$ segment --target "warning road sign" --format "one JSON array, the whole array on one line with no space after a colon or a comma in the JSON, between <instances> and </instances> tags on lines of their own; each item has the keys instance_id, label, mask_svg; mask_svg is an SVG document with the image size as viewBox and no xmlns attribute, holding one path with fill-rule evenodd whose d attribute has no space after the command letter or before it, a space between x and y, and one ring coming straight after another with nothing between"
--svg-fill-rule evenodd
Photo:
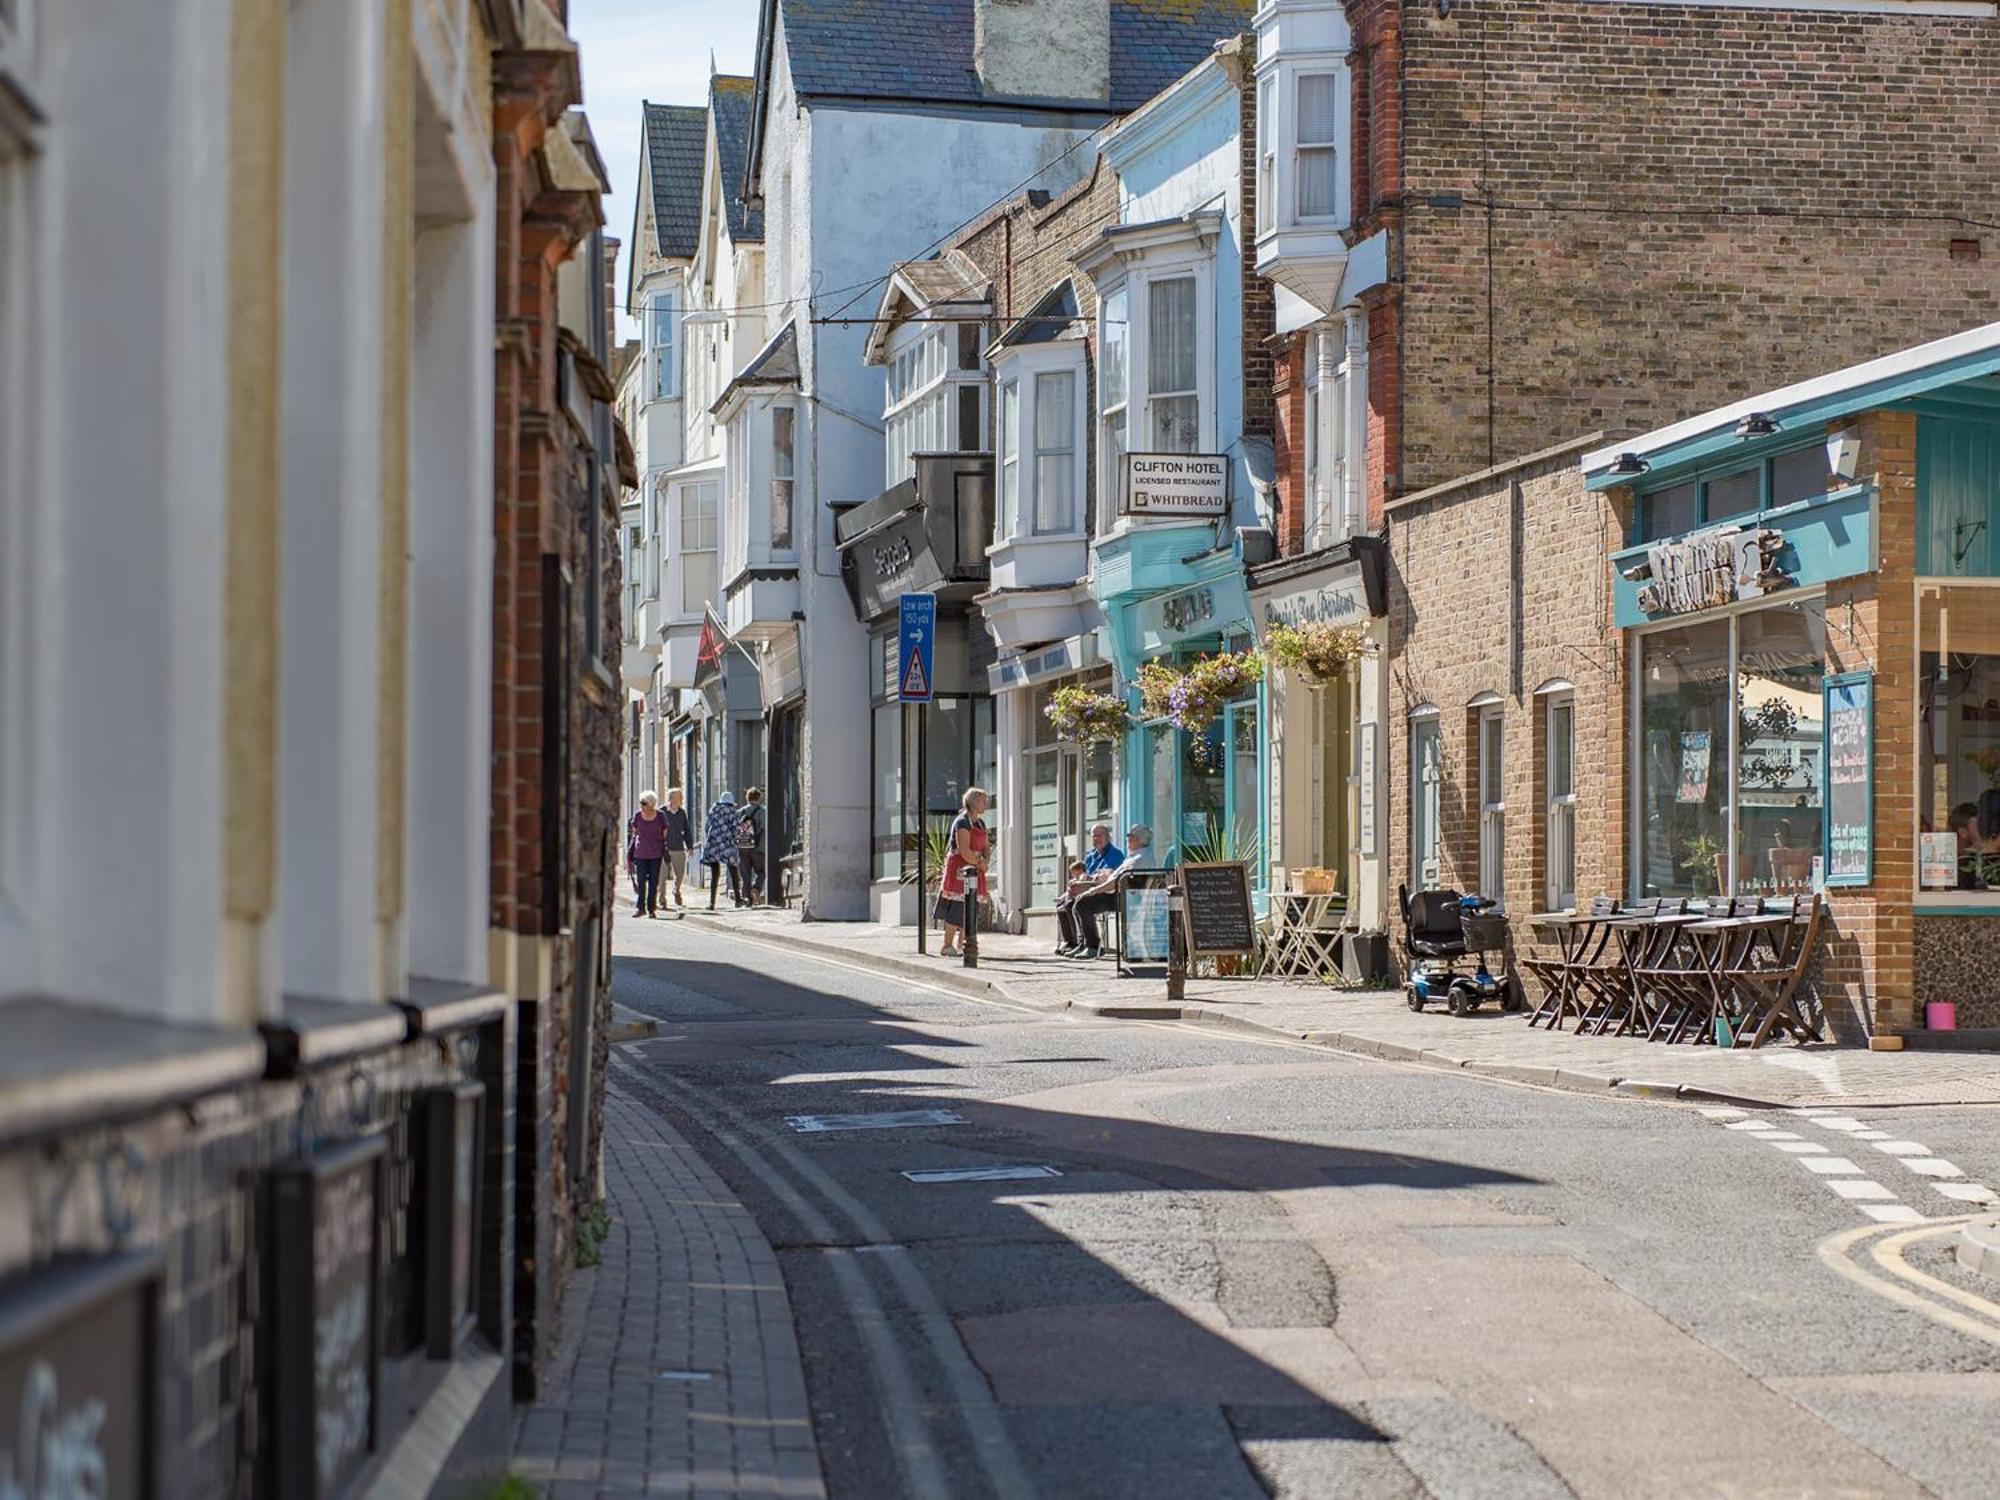
<instances>
[{"instance_id":1,"label":"warning road sign","mask_svg":"<svg viewBox=\"0 0 2000 1500\"><path fill-rule=\"evenodd\" d=\"M909 703L929 703L933 699L936 596L925 593L907 593L900 596L900 612L898 693L899 701Z\"/></svg>"}]
</instances>

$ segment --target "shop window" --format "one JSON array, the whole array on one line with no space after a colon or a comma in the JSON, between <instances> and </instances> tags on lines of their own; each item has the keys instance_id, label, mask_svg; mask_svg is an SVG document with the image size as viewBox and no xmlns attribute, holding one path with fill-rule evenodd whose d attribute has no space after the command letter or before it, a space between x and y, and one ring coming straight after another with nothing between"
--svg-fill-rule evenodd
<instances>
[{"instance_id":1,"label":"shop window","mask_svg":"<svg viewBox=\"0 0 2000 1500\"><path fill-rule=\"evenodd\" d=\"M1442 878L1441 854L1442 772L1441 725L1435 709L1414 713L1410 722L1411 885L1418 889L1435 887Z\"/></svg>"},{"instance_id":2,"label":"shop window","mask_svg":"<svg viewBox=\"0 0 2000 1500\"><path fill-rule=\"evenodd\" d=\"M1546 811L1546 872L1544 897L1548 911L1570 910L1575 904L1574 698L1560 693L1546 698L1544 735Z\"/></svg>"},{"instance_id":3,"label":"shop window","mask_svg":"<svg viewBox=\"0 0 2000 1500\"><path fill-rule=\"evenodd\" d=\"M1338 77L1337 73L1300 73L1296 80L1296 149L1297 214L1301 220L1336 216L1338 191L1335 141L1338 118Z\"/></svg>"},{"instance_id":4,"label":"shop window","mask_svg":"<svg viewBox=\"0 0 2000 1500\"><path fill-rule=\"evenodd\" d=\"M1479 815L1479 893L1505 905L1505 807L1503 762L1504 746L1504 718L1498 705L1479 708L1477 716Z\"/></svg>"},{"instance_id":5,"label":"shop window","mask_svg":"<svg viewBox=\"0 0 2000 1500\"><path fill-rule=\"evenodd\" d=\"M1924 585L1919 587L1919 892L1926 904L1951 904L1954 892L2000 892L2000 586Z\"/></svg>"},{"instance_id":6,"label":"shop window","mask_svg":"<svg viewBox=\"0 0 2000 1500\"><path fill-rule=\"evenodd\" d=\"M1822 600L1790 601L1728 618L1651 631L1640 638L1634 837L1635 895L1648 896L1784 893L1810 889L1821 850L1822 736L1820 697L1824 676L1824 614Z\"/></svg>"},{"instance_id":7,"label":"shop window","mask_svg":"<svg viewBox=\"0 0 2000 1500\"><path fill-rule=\"evenodd\" d=\"M1152 452L1186 453L1198 450L1200 430L1196 348L1196 279L1191 275L1158 279L1147 284L1147 429Z\"/></svg>"},{"instance_id":8,"label":"shop window","mask_svg":"<svg viewBox=\"0 0 2000 1500\"><path fill-rule=\"evenodd\" d=\"M773 467L771 486L770 542L773 553L789 553L794 547L795 451L795 410L789 406L779 406L772 409Z\"/></svg>"},{"instance_id":9,"label":"shop window","mask_svg":"<svg viewBox=\"0 0 2000 1500\"><path fill-rule=\"evenodd\" d=\"M871 823L872 873L875 880L895 880L901 877L903 861L904 798L902 792L901 761L904 709L899 702L878 703L873 710L872 756L872 818Z\"/></svg>"},{"instance_id":10,"label":"shop window","mask_svg":"<svg viewBox=\"0 0 2000 1500\"><path fill-rule=\"evenodd\" d=\"M1102 535L1114 529L1124 486L1124 457L1128 449L1127 417L1129 396L1129 290L1123 286L1107 293L1100 302L1099 389L1101 471L1098 492L1102 511L1097 528Z\"/></svg>"}]
</instances>

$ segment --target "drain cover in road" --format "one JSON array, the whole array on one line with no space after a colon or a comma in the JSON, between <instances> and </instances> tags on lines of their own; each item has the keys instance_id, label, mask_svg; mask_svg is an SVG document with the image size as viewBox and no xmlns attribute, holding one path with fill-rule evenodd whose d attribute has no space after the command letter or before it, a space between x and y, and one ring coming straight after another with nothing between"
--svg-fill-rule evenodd
<instances>
[{"instance_id":1,"label":"drain cover in road","mask_svg":"<svg viewBox=\"0 0 2000 1500\"><path fill-rule=\"evenodd\" d=\"M1063 1175L1057 1168L1045 1165L1015 1165L952 1169L908 1170L901 1173L909 1181L920 1184L997 1181L1054 1178Z\"/></svg>"},{"instance_id":2,"label":"drain cover in road","mask_svg":"<svg viewBox=\"0 0 2000 1500\"><path fill-rule=\"evenodd\" d=\"M916 1110L895 1112L796 1116L786 1117L786 1122L795 1132L810 1133L849 1130L866 1130L966 1124L963 1116L948 1110Z\"/></svg>"}]
</instances>

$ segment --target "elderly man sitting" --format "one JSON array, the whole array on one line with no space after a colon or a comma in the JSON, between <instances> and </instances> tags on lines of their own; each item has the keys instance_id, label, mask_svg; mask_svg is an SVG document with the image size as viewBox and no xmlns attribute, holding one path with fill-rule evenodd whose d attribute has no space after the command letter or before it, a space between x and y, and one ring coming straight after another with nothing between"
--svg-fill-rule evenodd
<instances>
[{"instance_id":1,"label":"elderly man sitting","mask_svg":"<svg viewBox=\"0 0 2000 1500\"><path fill-rule=\"evenodd\" d=\"M1078 942L1066 949L1067 955L1093 959L1101 955L1100 917L1116 908L1118 879L1124 872L1150 865L1150 830L1144 825L1133 825L1128 831L1128 854L1115 865L1085 879L1075 890L1066 910L1058 912L1067 934L1074 927L1078 934Z\"/></svg>"},{"instance_id":2,"label":"elderly man sitting","mask_svg":"<svg viewBox=\"0 0 2000 1500\"><path fill-rule=\"evenodd\" d=\"M1082 873L1068 882L1064 893L1056 902L1056 914L1061 935L1057 951L1059 955L1067 956L1082 948L1081 934L1072 908L1078 895L1096 884L1098 877L1117 868L1125 858L1125 853L1112 842L1111 830L1107 824L1100 822L1093 825L1089 831L1090 851L1081 862Z\"/></svg>"}]
</instances>

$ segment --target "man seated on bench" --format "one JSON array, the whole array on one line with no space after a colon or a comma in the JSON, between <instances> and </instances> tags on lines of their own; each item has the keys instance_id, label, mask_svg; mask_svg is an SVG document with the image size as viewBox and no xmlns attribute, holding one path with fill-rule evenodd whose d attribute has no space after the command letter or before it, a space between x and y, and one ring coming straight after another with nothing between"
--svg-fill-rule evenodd
<instances>
[{"instance_id":1,"label":"man seated on bench","mask_svg":"<svg viewBox=\"0 0 2000 1500\"><path fill-rule=\"evenodd\" d=\"M1099 958L1102 946L1100 919L1117 908L1119 877L1128 871L1148 866L1151 862L1149 829L1144 825L1133 825L1128 831L1128 853L1117 865L1098 874L1076 894L1069 907L1070 919L1080 932L1080 945L1071 949L1069 955L1089 959Z\"/></svg>"},{"instance_id":2,"label":"man seated on bench","mask_svg":"<svg viewBox=\"0 0 2000 1500\"><path fill-rule=\"evenodd\" d=\"M1094 886L1101 875L1118 867L1125 858L1124 852L1113 843L1109 826L1099 821L1089 831L1090 851L1081 862L1081 875L1073 865L1064 894L1057 901L1056 912L1061 938L1057 950L1060 956L1069 956L1082 948L1082 939L1073 908L1078 895Z\"/></svg>"}]
</instances>

